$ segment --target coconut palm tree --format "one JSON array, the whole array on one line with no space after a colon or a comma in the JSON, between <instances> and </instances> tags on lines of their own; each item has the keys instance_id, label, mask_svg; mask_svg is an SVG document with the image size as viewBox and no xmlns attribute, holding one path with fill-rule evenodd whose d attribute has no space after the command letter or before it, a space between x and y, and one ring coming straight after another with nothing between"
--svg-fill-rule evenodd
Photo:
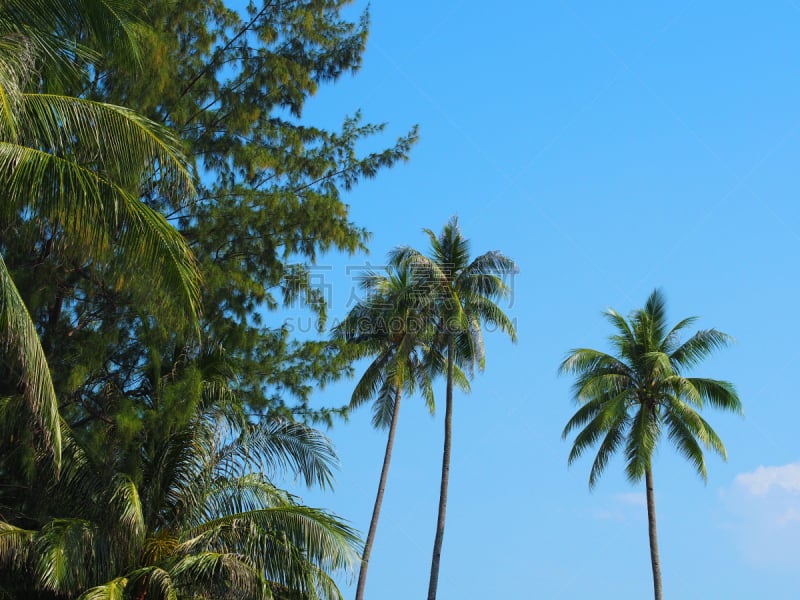
<instances>
[{"instance_id":1,"label":"coconut palm tree","mask_svg":"<svg viewBox=\"0 0 800 600\"><path fill-rule=\"evenodd\" d=\"M180 359L168 372L152 380L150 402L140 403L139 418L143 426L132 441L118 422L108 424L103 449L90 439L87 445L61 420L65 454L59 473L48 455L40 452L32 466L12 456L0 455L0 468L10 485L4 485L0 497L0 597L108 599L112 598L163 599L274 598L278 600L339 600L341 596L332 576L352 573L359 539L349 526L325 510L308 507L273 483L275 476L293 475L309 486L330 487L337 459L328 439L312 427L279 417L265 417L254 423L237 397L232 364L221 347L206 347L200 357ZM157 400L178 387L183 401L164 405ZM155 373L154 364L145 364L142 373ZM6 424L0 418L0 433L7 438ZM13 476L27 467L31 472Z\"/></svg>"},{"instance_id":2,"label":"coconut palm tree","mask_svg":"<svg viewBox=\"0 0 800 600\"><path fill-rule=\"evenodd\" d=\"M75 76L75 58L84 61L97 54L74 41L68 28L83 25L83 34L113 47L133 40L129 9L108 0L69 0L63 3L44 0L9 0L0 7L0 185L5 193L0 208L0 250L5 236L19 236L24 229L48 233L61 251L81 252L88 260L103 261L112 270L134 277L141 272L153 288L168 291L163 296L195 322L199 306L199 276L192 254L182 237L163 217L140 200L139 193L143 185L156 186L165 194L191 194L193 189L180 142L170 131L124 108L47 91L58 86L52 80ZM0 348L37 425L58 462L60 450L57 403L46 360L35 327L4 258L0 254Z\"/></svg>"},{"instance_id":3,"label":"coconut palm tree","mask_svg":"<svg viewBox=\"0 0 800 600\"><path fill-rule=\"evenodd\" d=\"M473 371L475 367L484 369L485 359L481 324L489 323L510 336L514 342L517 338L513 323L496 303L509 295L511 291L503 278L518 271L514 261L497 251L490 251L470 261L470 242L461 235L457 217L452 217L438 236L429 229L422 230L429 236L431 246L430 255L426 256L410 247L401 247L392 252L391 264L406 265L420 277L433 295L434 331L433 346L446 356L446 392L445 425L441 484L436 533L434 543L428 594L428 600L435 600L438 586L438 576L445 525L452 439L453 386L456 380L456 366Z\"/></svg>"},{"instance_id":4,"label":"coconut palm tree","mask_svg":"<svg viewBox=\"0 0 800 600\"><path fill-rule=\"evenodd\" d=\"M726 346L732 341L730 336L715 329L700 330L684 341L680 338L697 317L683 319L670 329L667 324L663 292L655 289L649 297L644 307L632 313L627 320L611 308L604 314L616 330L609 338L614 349L613 355L586 348L572 350L561 364L559 372L575 375L574 399L580 407L564 428L563 437L578 429L568 460L571 465L590 447L600 443L589 476L590 489L594 487L612 455L619 450L624 450L627 477L632 483L645 479L651 561L655 599L661 600L663 596L657 537L652 467L652 454L663 432L705 481L707 477L703 448L712 450L725 459L726 450L718 435L697 411L708 403L713 407L741 414L742 405L733 385L725 381L685 376L683 372L695 366L715 350Z\"/></svg>"},{"instance_id":5,"label":"coconut palm tree","mask_svg":"<svg viewBox=\"0 0 800 600\"><path fill-rule=\"evenodd\" d=\"M253 425L216 406L204 409L184 427L167 436L152 453L145 452L143 475L138 483L132 475L118 471L104 477L105 467L87 454L65 429L64 462L59 479L52 478L45 495L50 517L26 526L0 522L0 591L16 597L77 597L83 600L122 598L175 599L260 598L340 600L341 596L332 577L340 571L351 569L357 557L355 547L359 541L353 530L328 512L302 505L299 500L271 483L270 476L287 469L300 475L309 483L330 482L330 466L335 457L327 439L311 427L277 418Z\"/></svg>"},{"instance_id":6,"label":"coconut palm tree","mask_svg":"<svg viewBox=\"0 0 800 600\"><path fill-rule=\"evenodd\" d=\"M370 556L376 533L389 470L403 392L412 394L419 389L432 415L435 409L431 378L433 371L442 366L442 356L434 357L434 350L431 346L430 296L407 265L396 269L389 268L384 275L370 273L361 280L366 295L334 330L334 339L346 341L350 354L355 358L373 358L352 393L350 408L354 409L374 398L372 426L388 429L387 442L374 506L367 537L363 549L355 600L363 600ZM469 387L462 374L458 382Z\"/></svg>"}]
</instances>

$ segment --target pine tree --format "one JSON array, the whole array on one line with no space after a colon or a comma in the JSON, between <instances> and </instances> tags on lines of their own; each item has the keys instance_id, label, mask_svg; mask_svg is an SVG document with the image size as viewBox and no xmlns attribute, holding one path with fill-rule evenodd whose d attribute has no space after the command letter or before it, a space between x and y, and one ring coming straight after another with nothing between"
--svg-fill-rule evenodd
<instances>
[{"instance_id":1,"label":"pine tree","mask_svg":"<svg viewBox=\"0 0 800 600\"><path fill-rule=\"evenodd\" d=\"M355 252L365 249L369 233L351 222L343 195L361 180L405 159L416 138L416 129L383 151L359 155L355 146L381 132L384 126L361 123L357 110L336 132L317 127L303 119L304 103L319 87L359 68L367 36L368 14L351 23L341 15L348 2L314 0L264 3L241 14L213 0L150 1L137 32L142 60L135 64L114 52L101 55L71 91L79 96L126 105L176 131L192 163L197 193L194 198L165 196L155 187L143 191L143 201L166 216L187 239L202 272L202 335L199 341L176 331L168 319L154 319L147 286L126 286L103 265L51 254L37 268L45 284L35 275L21 290L42 333L64 416L78 430L102 440L121 418L135 425L138 404L154 402L151 383L198 353L201 346L223 346L235 365L238 398L254 415L276 413L313 419L330 418L330 412L309 409L310 391L348 371L348 362L331 343L296 339L270 319L269 312L289 302L304 302L325 321L325 301L308 283L308 265L328 251ZM29 271L29 257L41 254L43 239L32 245L8 247L9 267L16 274ZM156 372L141 372L145 362Z\"/></svg>"}]
</instances>

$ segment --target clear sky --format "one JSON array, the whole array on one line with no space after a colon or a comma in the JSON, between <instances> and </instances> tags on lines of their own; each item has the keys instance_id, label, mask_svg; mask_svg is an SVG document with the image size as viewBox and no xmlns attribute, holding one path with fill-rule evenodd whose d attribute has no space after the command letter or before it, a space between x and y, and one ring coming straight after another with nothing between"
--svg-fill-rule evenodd
<instances>
[{"instance_id":1,"label":"clear sky","mask_svg":"<svg viewBox=\"0 0 800 600\"><path fill-rule=\"evenodd\" d=\"M693 374L734 381L745 406L745 419L709 410L704 413L728 446L728 463L710 454L706 486L663 439L653 463L665 596L674 599L795 599L800 588L800 396L794 382L800 357L800 201L800 1L769 2L438 2L373 0L371 37L361 72L321 91L306 111L310 120L330 124L360 108L369 122L388 122L386 141L419 123L422 137L409 162L359 187L348 197L354 221L374 232L370 256L321 258L320 281L329 286L333 317L346 312L354 273L367 262L379 266L392 246L406 244L427 249L422 227L438 230L455 213L476 254L501 249L521 266L507 312L517 323L520 340L515 346L499 335L487 335L487 364L469 396L456 393L450 498L438 598L643 599L652 594L643 485L631 486L624 477L622 459L613 461L593 493L587 488L591 456L567 468L569 445L559 435L572 411L569 378L558 378L557 367L569 349L584 346L605 349L610 328L600 314L609 306L625 314L640 307L655 286L666 291L670 321L699 314L699 328L715 327L735 336L736 345L715 355ZM404 398L385 503L369 570L367 596L375 600L422 598L426 592L436 516L441 459L444 382L438 382L441 411L431 418L419 397ZM367 407L329 432L343 461L334 493L299 492L309 503L330 508L366 532L385 445L385 431L373 431ZM321 391L314 400L322 406L347 403L352 381Z\"/></svg>"}]
</instances>

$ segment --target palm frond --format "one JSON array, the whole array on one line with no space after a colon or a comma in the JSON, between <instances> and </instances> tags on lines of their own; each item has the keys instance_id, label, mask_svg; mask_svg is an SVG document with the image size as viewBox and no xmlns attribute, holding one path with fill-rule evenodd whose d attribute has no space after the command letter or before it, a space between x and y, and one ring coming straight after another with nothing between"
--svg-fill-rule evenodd
<instances>
[{"instance_id":1,"label":"palm frond","mask_svg":"<svg viewBox=\"0 0 800 600\"><path fill-rule=\"evenodd\" d=\"M690 368L695 366L714 351L725 347L733 343L733 338L725 333L712 329L698 331L689 339L673 351L670 355L670 360L679 368Z\"/></svg>"},{"instance_id":2,"label":"palm frond","mask_svg":"<svg viewBox=\"0 0 800 600\"><path fill-rule=\"evenodd\" d=\"M386 380L385 366L392 359L392 350L384 348L367 367L355 386L351 396L350 407L352 409L358 408L364 403L378 396L383 388L387 385Z\"/></svg>"},{"instance_id":3,"label":"palm frond","mask_svg":"<svg viewBox=\"0 0 800 600\"><path fill-rule=\"evenodd\" d=\"M597 396L590 399L578 409L574 415L569 419L562 432L562 439L566 439L571 432L576 429L585 425L595 418L604 408L609 402L608 398L604 396Z\"/></svg>"},{"instance_id":4,"label":"palm frond","mask_svg":"<svg viewBox=\"0 0 800 600\"><path fill-rule=\"evenodd\" d=\"M650 295L646 301L644 309L636 312L632 320L640 325L641 331L646 332L646 338L649 342L649 347L654 348L660 346L661 342L665 339L667 334L666 327L666 300L663 292L659 289L655 289ZM644 340L644 335L639 337Z\"/></svg>"},{"instance_id":5,"label":"palm frond","mask_svg":"<svg viewBox=\"0 0 800 600\"><path fill-rule=\"evenodd\" d=\"M643 352L639 356L645 371L651 379L658 380L662 380L671 377L674 373L672 363L668 355L660 350Z\"/></svg>"},{"instance_id":6,"label":"palm frond","mask_svg":"<svg viewBox=\"0 0 800 600\"><path fill-rule=\"evenodd\" d=\"M288 492L277 487L261 473L248 473L238 477L217 478L208 485L204 491L203 499L198 503L199 511L196 526L215 519L223 515L235 514L258 510L266 507L290 504L293 500Z\"/></svg>"},{"instance_id":7,"label":"palm frond","mask_svg":"<svg viewBox=\"0 0 800 600\"><path fill-rule=\"evenodd\" d=\"M666 335L661 344L662 350L664 352L671 355L673 353L680 343L680 337L683 330L696 322L698 318L693 316L685 318L678 322Z\"/></svg>"},{"instance_id":8,"label":"palm frond","mask_svg":"<svg viewBox=\"0 0 800 600\"><path fill-rule=\"evenodd\" d=\"M621 354L628 348L634 346L636 342L634 334L628 321L619 313L613 309L609 308L602 314L617 330L618 334L609 338Z\"/></svg>"},{"instance_id":9,"label":"palm frond","mask_svg":"<svg viewBox=\"0 0 800 600\"><path fill-rule=\"evenodd\" d=\"M703 480L707 482L707 473L704 456L701 448L697 441L696 437L699 429L688 426L686 418L681 418L673 411L667 411L663 417L667 427L668 437L676 447L681 455L689 461Z\"/></svg>"},{"instance_id":10,"label":"palm frond","mask_svg":"<svg viewBox=\"0 0 800 600\"><path fill-rule=\"evenodd\" d=\"M236 443L239 449L238 457L248 465L259 467L263 472L275 474L283 470L296 473L303 477L308 485L317 485L324 488L332 485L333 479L332 468L338 465L336 455L330 440L318 430L302 423L277 418L267 420L250 427Z\"/></svg>"},{"instance_id":11,"label":"palm frond","mask_svg":"<svg viewBox=\"0 0 800 600\"><path fill-rule=\"evenodd\" d=\"M23 111L15 117L26 143L8 139L0 140L0 167L6 175L3 181L9 201L4 204L7 220L23 208L64 228L68 238L96 256L109 253L111 240L117 244L116 259L129 272L142 268L157 285L163 283L180 301L192 322L199 311L199 275L192 254L183 238L160 214L146 206L134 195L145 180L160 183L168 193L193 194L191 178L186 169L179 142L164 128L124 108L68 97L26 93L21 104ZM80 160L81 152L87 159Z\"/></svg>"},{"instance_id":12,"label":"palm frond","mask_svg":"<svg viewBox=\"0 0 800 600\"><path fill-rule=\"evenodd\" d=\"M398 396L402 393L400 389L393 385L388 383L384 385L376 396L373 408L372 425L377 429L387 429L390 425L397 406Z\"/></svg>"},{"instance_id":13,"label":"palm frond","mask_svg":"<svg viewBox=\"0 0 800 600\"><path fill-rule=\"evenodd\" d=\"M717 380L706 378L689 377L684 379L696 389L701 397L710 404L716 408L732 412L739 415L743 415L743 407L733 384L726 381Z\"/></svg>"},{"instance_id":14,"label":"palm frond","mask_svg":"<svg viewBox=\"0 0 800 600\"><path fill-rule=\"evenodd\" d=\"M105 584L93 587L89 589L85 592L78 596L77 600L124 600L125 596L125 592L128 582L128 577L118 577Z\"/></svg>"},{"instance_id":15,"label":"palm frond","mask_svg":"<svg viewBox=\"0 0 800 600\"><path fill-rule=\"evenodd\" d=\"M138 187L146 179L155 178L162 189L175 194L192 194L194 190L191 177L186 166L187 159L183 152L182 143L170 129L152 121L125 107L64 95L27 93L21 96L16 117L21 129L20 134L27 145L44 149L55 155L64 156L67 152L94 160L99 169L120 184Z\"/></svg>"},{"instance_id":16,"label":"palm frond","mask_svg":"<svg viewBox=\"0 0 800 600\"><path fill-rule=\"evenodd\" d=\"M95 545L98 529L95 524L84 519L53 519L36 536L34 542L36 556L35 575L38 582L44 589L63 594L72 593L86 588L99 572L105 572L107 565L103 564L103 555L95 555ZM86 560L94 555L94 560Z\"/></svg>"},{"instance_id":17,"label":"palm frond","mask_svg":"<svg viewBox=\"0 0 800 600\"><path fill-rule=\"evenodd\" d=\"M646 469L649 468L652 455L660 436L660 429L658 420L655 413L655 409L643 405L632 418L630 429L625 448L626 466L626 475L631 482L638 482L645 474Z\"/></svg>"},{"instance_id":18,"label":"palm frond","mask_svg":"<svg viewBox=\"0 0 800 600\"><path fill-rule=\"evenodd\" d=\"M590 471L589 482L590 489L594 489L598 482L610 459L623 444L625 440L625 430L627 422L626 418L620 418L609 428L599 447Z\"/></svg>"},{"instance_id":19,"label":"palm frond","mask_svg":"<svg viewBox=\"0 0 800 600\"><path fill-rule=\"evenodd\" d=\"M146 535L146 528L142 505L136 485L128 476L120 473L115 476L111 483L111 496L107 507L114 516L114 521L111 526L112 535L119 546L127 548L131 554L139 551Z\"/></svg>"},{"instance_id":20,"label":"palm frond","mask_svg":"<svg viewBox=\"0 0 800 600\"><path fill-rule=\"evenodd\" d=\"M7 364L19 367L22 390L32 414L41 428L43 434L45 446L52 452L56 469L60 468L61 460L61 429L59 421L58 404L49 369L35 326L21 297L8 271L5 261L0 255L0 342L0 347L7 358Z\"/></svg>"},{"instance_id":21,"label":"palm frond","mask_svg":"<svg viewBox=\"0 0 800 600\"><path fill-rule=\"evenodd\" d=\"M630 368L620 360L612 356L602 352L587 348L577 348L570 351L559 367L559 374L572 374L593 373L598 369L603 369L607 372L614 372L631 376Z\"/></svg>"},{"instance_id":22,"label":"palm frond","mask_svg":"<svg viewBox=\"0 0 800 600\"><path fill-rule=\"evenodd\" d=\"M466 311L477 316L480 321L507 334L515 344L518 340L517 333L513 322L498 305L485 297L481 296L470 298L469 305Z\"/></svg>"},{"instance_id":23,"label":"palm frond","mask_svg":"<svg viewBox=\"0 0 800 600\"><path fill-rule=\"evenodd\" d=\"M302 580L307 565L311 564L327 572L343 570L350 571L357 560L356 548L360 541L354 530L325 511L308 507L290 504L225 516L207 522L186 532L187 540L180 546L180 551L194 553L198 547L211 547L226 551L242 551L249 556L258 557L269 578L281 577L293 573ZM284 582L291 587L302 584L300 580Z\"/></svg>"},{"instance_id":24,"label":"palm frond","mask_svg":"<svg viewBox=\"0 0 800 600\"><path fill-rule=\"evenodd\" d=\"M668 404L665 415L678 422L698 441L707 449L712 450L720 456L723 460L727 460L727 452L725 447L720 438L709 424L694 409L677 398L671 398Z\"/></svg>"},{"instance_id":25,"label":"palm frond","mask_svg":"<svg viewBox=\"0 0 800 600\"><path fill-rule=\"evenodd\" d=\"M18 559L24 557L35 535L35 531L25 529L0 521L0 563L8 566L15 562L25 562Z\"/></svg>"},{"instance_id":26,"label":"palm frond","mask_svg":"<svg viewBox=\"0 0 800 600\"><path fill-rule=\"evenodd\" d=\"M156 566L148 566L131 571L126 574L128 581L128 589L134 589L143 590L146 598L151 598L159 600L178 600L178 590L168 571Z\"/></svg>"},{"instance_id":27,"label":"palm frond","mask_svg":"<svg viewBox=\"0 0 800 600\"><path fill-rule=\"evenodd\" d=\"M170 576L184 588L206 591L212 591L219 587L224 590L229 589L235 592L237 597L259 599L267 596L267 584L261 573L241 555L235 553L213 552L207 552L194 553L178 560L170 570Z\"/></svg>"}]
</instances>

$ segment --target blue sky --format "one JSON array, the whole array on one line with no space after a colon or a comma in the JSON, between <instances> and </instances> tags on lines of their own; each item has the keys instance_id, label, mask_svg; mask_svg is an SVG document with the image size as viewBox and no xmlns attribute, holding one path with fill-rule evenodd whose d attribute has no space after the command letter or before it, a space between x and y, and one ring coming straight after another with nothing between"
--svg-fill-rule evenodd
<instances>
[{"instance_id":1,"label":"blue sky","mask_svg":"<svg viewBox=\"0 0 800 600\"><path fill-rule=\"evenodd\" d=\"M607 325L600 313L609 306L625 314L641 306L655 286L665 290L671 321L699 314L699 328L716 327L735 336L737 344L706 362L695 374L734 381L745 406L745 419L708 410L706 416L728 445L728 463L709 455L709 479L705 485L664 440L656 455L654 469L664 584L667 598L795 598L800 584L800 404L794 380L798 364L800 224L800 2L587 2L507 3L373 1L371 37L361 72L320 91L307 108L307 119L331 125L360 107L367 121L388 122L386 141L419 123L422 137L409 162L358 187L348 198L354 221L374 232L370 256L321 258L319 276L330 289L333 317L346 312L354 272L367 261L378 266L392 247L402 243L426 249L422 227L438 230L455 213L476 254L495 249L512 256L521 268L507 312L517 323L520 340L515 346L497 334L487 336L487 365L468 396L456 395L454 456L438 598L642 599L652 594L643 490L625 481L621 459L612 462L594 492L588 490L589 457L567 469L568 444L559 435L572 410L569 379L557 377L557 366L571 347L606 348ZM426 593L438 498L443 410L431 418L419 398L404 399L390 477L367 583L367 597L394 600L422 597ZM327 507L367 531L385 443L385 432L371 430L367 407L330 431L343 463L334 493L297 491L310 503ZM319 392L318 405L346 404L352 381Z\"/></svg>"}]
</instances>

